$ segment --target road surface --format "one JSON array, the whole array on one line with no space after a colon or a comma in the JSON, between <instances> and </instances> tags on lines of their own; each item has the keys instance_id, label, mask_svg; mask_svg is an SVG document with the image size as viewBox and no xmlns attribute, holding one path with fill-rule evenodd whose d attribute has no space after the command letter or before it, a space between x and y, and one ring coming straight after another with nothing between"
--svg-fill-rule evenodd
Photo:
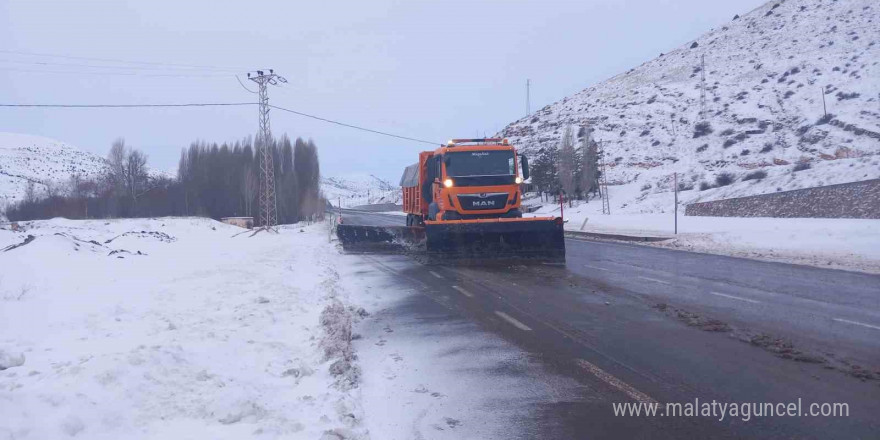
<instances>
[{"instance_id":1,"label":"road surface","mask_svg":"<svg viewBox=\"0 0 880 440\"><path fill-rule=\"evenodd\" d=\"M567 259L565 267L541 266L473 267L424 265L407 256L363 255L373 266L420 290L425 300L420 307L410 307L403 313L428 313L439 306L475 322L538 356L547 370L576 379L583 387L580 397L541 406L524 426L522 437L565 438L709 438L776 437L793 438L875 438L880 430L880 295L880 276L687 252L623 243L566 239ZM778 403L800 402L805 412L811 403L847 403L848 417L752 417L748 422L731 416L719 422L716 417L614 417L612 402L685 403L695 401ZM343 212L346 224L404 225L404 217L352 211Z\"/></svg>"}]
</instances>

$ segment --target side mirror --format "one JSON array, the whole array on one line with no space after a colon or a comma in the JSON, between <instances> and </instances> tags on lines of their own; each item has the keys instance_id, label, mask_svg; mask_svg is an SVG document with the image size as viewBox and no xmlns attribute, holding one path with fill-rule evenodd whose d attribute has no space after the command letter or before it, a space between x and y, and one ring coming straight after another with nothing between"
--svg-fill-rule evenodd
<instances>
[{"instance_id":1,"label":"side mirror","mask_svg":"<svg viewBox=\"0 0 880 440\"><path fill-rule=\"evenodd\" d=\"M529 165L527 157L521 154L520 159L521 171L523 180L527 180L530 176L529 171Z\"/></svg>"},{"instance_id":2,"label":"side mirror","mask_svg":"<svg viewBox=\"0 0 880 440\"><path fill-rule=\"evenodd\" d=\"M432 156L426 160L427 180L428 184L432 183L436 179L437 175L436 157Z\"/></svg>"}]
</instances>

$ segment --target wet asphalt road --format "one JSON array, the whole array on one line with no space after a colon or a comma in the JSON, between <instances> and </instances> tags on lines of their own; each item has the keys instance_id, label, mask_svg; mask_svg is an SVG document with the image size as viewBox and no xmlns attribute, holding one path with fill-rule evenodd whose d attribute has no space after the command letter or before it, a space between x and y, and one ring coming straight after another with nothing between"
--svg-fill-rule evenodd
<instances>
[{"instance_id":1,"label":"wet asphalt road","mask_svg":"<svg viewBox=\"0 0 880 440\"><path fill-rule=\"evenodd\" d=\"M441 307L474 321L539 358L548 371L574 378L583 386L578 397L537 406L523 429L523 438L878 438L880 431L880 293L880 276L724 257L627 244L567 239L567 261L564 267L534 265L493 267L423 265L415 259L399 255L363 255L371 265L424 292L425 303L404 313L418 313ZM754 417L747 421L729 417L719 422L716 417L614 417L611 402L657 401L686 403L695 401L801 403L806 410L810 403L847 403L849 417ZM405 217L347 211L343 215L347 224L402 225Z\"/></svg>"}]
</instances>

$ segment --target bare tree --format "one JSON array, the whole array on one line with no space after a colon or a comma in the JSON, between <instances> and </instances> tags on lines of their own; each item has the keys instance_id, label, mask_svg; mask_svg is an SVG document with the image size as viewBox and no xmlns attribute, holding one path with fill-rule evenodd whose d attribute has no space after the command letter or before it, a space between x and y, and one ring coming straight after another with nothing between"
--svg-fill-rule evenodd
<instances>
[{"instance_id":1,"label":"bare tree","mask_svg":"<svg viewBox=\"0 0 880 440\"><path fill-rule=\"evenodd\" d=\"M125 145L125 140L120 137L113 141L107 160L109 168L108 172L111 183L118 189L125 187L126 178L125 176L128 151Z\"/></svg>"},{"instance_id":2,"label":"bare tree","mask_svg":"<svg viewBox=\"0 0 880 440\"><path fill-rule=\"evenodd\" d=\"M147 166L147 156L142 151L130 149L125 162L125 185L127 194L130 198L133 209L136 213L138 198L149 190L148 184L149 180L149 176Z\"/></svg>"},{"instance_id":3,"label":"bare tree","mask_svg":"<svg viewBox=\"0 0 880 440\"><path fill-rule=\"evenodd\" d=\"M244 204L244 211L246 216L252 216L252 205L255 194L257 190L257 176L254 168L249 166L243 171L242 176L241 193Z\"/></svg>"},{"instance_id":4,"label":"bare tree","mask_svg":"<svg viewBox=\"0 0 880 440\"><path fill-rule=\"evenodd\" d=\"M573 142L571 125L567 125L564 131L559 149L558 162L558 173L559 185L571 205L571 198L574 196L576 188L575 170L576 166L576 155Z\"/></svg>"},{"instance_id":5,"label":"bare tree","mask_svg":"<svg viewBox=\"0 0 880 440\"><path fill-rule=\"evenodd\" d=\"M37 200L35 182L31 180L27 180L25 191L25 196L24 200L28 202L33 202Z\"/></svg>"},{"instance_id":6,"label":"bare tree","mask_svg":"<svg viewBox=\"0 0 880 440\"><path fill-rule=\"evenodd\" d=\"M580 180L579 185L584 194L584 198L588 198L587 194L591 192L595 194L598 189L598 161L597 146L592 137L592 131L588 127L583 133L581 140L581 160L582 160Z\"/></svg>"}]
</instances>

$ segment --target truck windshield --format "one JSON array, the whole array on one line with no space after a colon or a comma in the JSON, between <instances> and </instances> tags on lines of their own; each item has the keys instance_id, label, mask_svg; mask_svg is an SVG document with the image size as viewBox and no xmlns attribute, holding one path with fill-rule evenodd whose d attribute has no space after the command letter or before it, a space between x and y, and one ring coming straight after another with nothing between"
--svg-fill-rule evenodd
<instances>
[{"instance_id":1,"label":"truck windshield","mask_svg":"<svg viewBox=\"0 0 880 440\"><path fill-rule=\"evenodd\" d=\"M445 159L446 169L446 174L452 177L475 176L511 176L515 174L514 155L512 150L499 150L497 151L470 151L446 153Z\"/></svg>"}]
</instances>

